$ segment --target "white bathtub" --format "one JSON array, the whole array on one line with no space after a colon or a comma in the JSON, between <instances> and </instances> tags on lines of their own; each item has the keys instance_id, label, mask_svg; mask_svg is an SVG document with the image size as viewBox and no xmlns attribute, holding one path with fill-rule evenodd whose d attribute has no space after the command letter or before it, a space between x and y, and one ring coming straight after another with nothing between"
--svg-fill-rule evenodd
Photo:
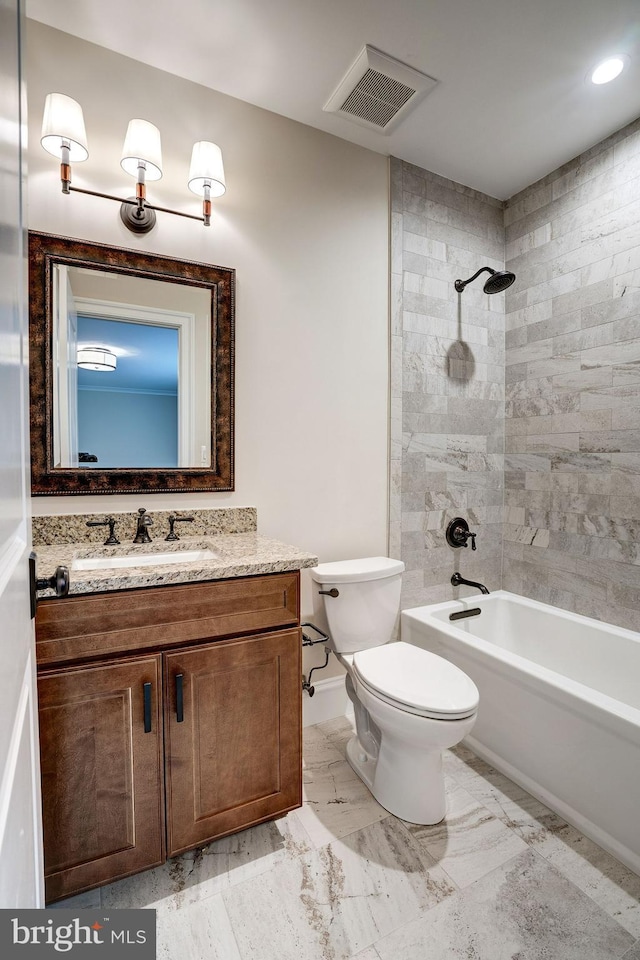
<instances>
[{"instance_id":1,"label":"white bathtub","mask_svg":"<svg viewBox=\"0 0 640 960\"><path fill-rule=\"evenodd\" d=\"M640 874L640 633L618 628L499 590L492 594L410 609L401 614L401 639L448 658L472 678L480 691L479 716L471 736L466 741L473 751L533 794L632 869ZM480 607L481 615L451 622L450 613Z\"/></svg>"}]
</instances>

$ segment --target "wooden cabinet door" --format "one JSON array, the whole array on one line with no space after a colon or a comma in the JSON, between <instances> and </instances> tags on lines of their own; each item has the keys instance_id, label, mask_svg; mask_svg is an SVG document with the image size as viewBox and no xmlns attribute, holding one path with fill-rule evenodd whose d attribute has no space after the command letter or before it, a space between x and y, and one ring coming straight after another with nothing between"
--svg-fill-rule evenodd
<instances>
[{"instance_id":1,"label":"wooden cabinet door","mask_svg":"<svg viewBox=\"0 0 640 960\"><path fill-rule=\"evenodd\" d=\"M157 655L47 672L38 677L46 891L49 902L158 864L164 861L162 755L161 656Z\"/></svg>"},{"instance_id":2,"label":"wooden cabinet door","mask_svg":"<svg viewBox=\"0 0 640 960\"><path fill-rule=\"evenodd\" d=\"M299 628L280 632L215 643L165 655L165 733L167 801L167 839L169 856L283 813L301 805L301 641Z\"/></svg>"}]
</instances>

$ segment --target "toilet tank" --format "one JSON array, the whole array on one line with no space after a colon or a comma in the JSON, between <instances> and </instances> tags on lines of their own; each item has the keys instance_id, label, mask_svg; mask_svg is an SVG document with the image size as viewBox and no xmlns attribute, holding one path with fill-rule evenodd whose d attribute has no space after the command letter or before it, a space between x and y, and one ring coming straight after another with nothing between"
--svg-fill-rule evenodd
<instances>
[{"instance_id":1,"label":"toilet tank","mask_svg":"<svg viewBox=\"0 0 640 960\"><path fill-rule=\"evenodd\" d=\"M310 571L319 591L337 590L338 596L322 595L333 649L338 653L348 654L387 643L391 639L400 607L401 579L405 565L400 561L384 557L376 557L320 564Z\"/></svg>"}]
</instances>

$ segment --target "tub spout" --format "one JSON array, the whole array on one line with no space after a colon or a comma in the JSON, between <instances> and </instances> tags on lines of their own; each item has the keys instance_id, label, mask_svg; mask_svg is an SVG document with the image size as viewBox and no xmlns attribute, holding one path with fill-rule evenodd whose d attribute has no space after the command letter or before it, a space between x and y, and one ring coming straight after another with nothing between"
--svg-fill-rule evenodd
<instances>
[{"instance_id":1,"label":"tub spout","mask_svg":"<svg viewBox=\"0 0 640 960\"><path fill-rule=\"evenodd\" d=\"M451 584L454 586L467 585L478 588L482 594L489 594L490 592L488 588L483 584L463 578L458 571L451 576Z\"/></svg>"}]
</instances>

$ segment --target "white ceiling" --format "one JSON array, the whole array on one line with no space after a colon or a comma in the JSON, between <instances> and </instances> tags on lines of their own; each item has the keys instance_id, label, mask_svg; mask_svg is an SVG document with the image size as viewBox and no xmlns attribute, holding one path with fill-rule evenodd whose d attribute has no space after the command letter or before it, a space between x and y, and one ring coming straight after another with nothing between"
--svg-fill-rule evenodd
<instances>
[{"instance_id":1,"label":"white ceiling","mask_svg":"<svg viewBox=\"0 0 640 960\"><path fill-rule=\"evenodd\" d=\"M377 151L403 159L504 200L640 115L640 0L152 0L27 0L27 15L83 39ZM438 85L388 137L323 111L322 107L366 42L439 80ZM619 51L631 57L628 69L614 82L599 88L584 80L590 67L606 56Z\"/></svg>"}]
</instances>

